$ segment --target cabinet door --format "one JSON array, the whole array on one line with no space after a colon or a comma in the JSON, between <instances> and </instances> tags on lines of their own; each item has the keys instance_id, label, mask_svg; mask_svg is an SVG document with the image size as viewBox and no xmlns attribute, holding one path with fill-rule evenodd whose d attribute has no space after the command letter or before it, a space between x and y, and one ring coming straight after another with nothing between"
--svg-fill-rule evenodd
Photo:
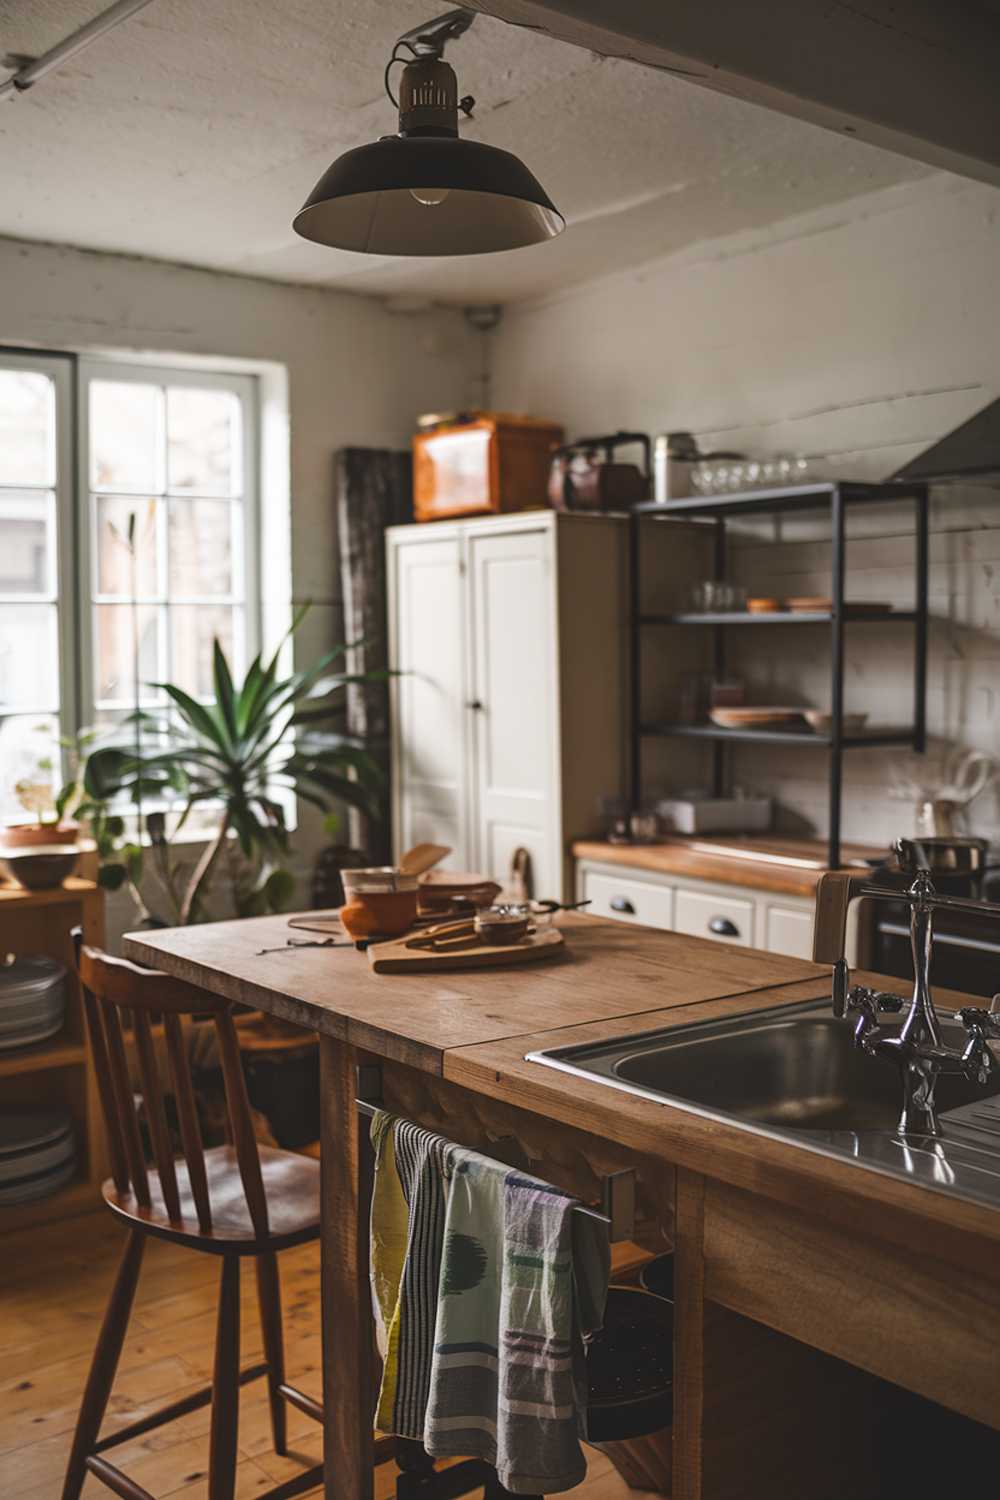
<instances>
[{"instance_id":1,"label":"cabinet door","mask_svg":"<svg viewBox=\"0 0 1000 1500\"><path fill-rule=\"evenodd\" d=\"M455 535L439 540L412 540L392 544L391 636L393 666L402 673L392 684L395 788L395 839L397 856L416 843L426 841L448 844L454 852L447 863L460 870L472 867L467 835L468 759L466 720L464 583L460 541Z\"/></svg>"},{"instance_id":2,"label":"cabinet door","mask_svg":"<svg viewBox=\"0 0 1000 1500\"><path fill-rule=\"evenodd\" d=\"M559 897L562 887L557 733L556 622L552 533L549 529L478 534L470 527L468 535L471 631L473 771L473 843L476 868L506 884L513 852L523 846L530 853L535 895Z\"/></svg>"},{"instance_id":3,"label":"cabinet door","mask_svg":"<svg viewBox=\"0 0 1000 1500\"><path fill-rule=\"evenodd\" d=\"M803 908L777 903L769 903L766 908L764 945L769 951L807 959L812 959L814 914L812 908Z\"/></svg>"}]
</instances>

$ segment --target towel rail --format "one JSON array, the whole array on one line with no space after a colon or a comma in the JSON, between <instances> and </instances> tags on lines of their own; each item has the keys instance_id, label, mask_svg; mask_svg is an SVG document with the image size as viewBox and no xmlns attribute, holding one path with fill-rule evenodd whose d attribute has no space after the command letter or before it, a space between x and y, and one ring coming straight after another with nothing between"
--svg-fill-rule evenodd
<instances>
[{"instance_id":1,"label":"towel rail","mask_svg":"<svg viewBox=\"0 0 1000 1500\"><path fill-rule=\"evenodd\" d=\"M612 1243L630 1239L634 1236L636 1191L635 1173L633 1169L627 1169L602 1177L602 1212L578 1203L572 1211L608 1225L610 1239ZM360 1091L376 1097L356 1097L356 1104L360 1113L370 1118L384 1107L381 1102L381 1069L375 1065L366 1065L358 1069Z\"/></svg>"}]
</instances>

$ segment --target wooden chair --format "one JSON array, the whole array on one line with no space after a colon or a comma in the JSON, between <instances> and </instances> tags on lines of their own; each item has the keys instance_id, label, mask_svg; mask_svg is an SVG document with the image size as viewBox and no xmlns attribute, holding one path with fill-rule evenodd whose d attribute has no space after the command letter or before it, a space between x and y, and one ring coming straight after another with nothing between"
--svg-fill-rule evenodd
<instances>
[{"instance_id":1,"label":"wooden chair","mask_svg":"<svg viewBox=\"0 0 1000 1500\"><path fill-rule=\"evenodd\" d=\"M156 971L146 970L83 945L77 931L77 959L97 1081L106 1126L112 1175L103 1187L103 1199L129 1232L87 1380L61 1498L77 1500L89 1471L125 1500L156 1500L104 1456L110 1448L211 1403L209 1500L233 1500L236 1476L239 1387L266 1374L275 1452L286 1453L286 1402L322 1422L321 1404L286 1383L277 1252L319 1236L319 1163L299 1155L258 1146L253 1131L230 1002ZM103 1438L99 1436L127 1329L147 1237L151 1236L222 1258L213 1383ZM231 1144L204 1150L180 1018L197 1013L213 1017L221 1062ZM241 1260L254 1256L265 1362L241 1370L239 1357ZM183 1152L176 1160L172 1151L151 1017L160 1015ZM130 1025L155 1169L147 1167L129 1069L123 1020ZM321 1464L262 1494L258 1500L287 1500L322 1482Z\"/></svg>"}]
</instances>

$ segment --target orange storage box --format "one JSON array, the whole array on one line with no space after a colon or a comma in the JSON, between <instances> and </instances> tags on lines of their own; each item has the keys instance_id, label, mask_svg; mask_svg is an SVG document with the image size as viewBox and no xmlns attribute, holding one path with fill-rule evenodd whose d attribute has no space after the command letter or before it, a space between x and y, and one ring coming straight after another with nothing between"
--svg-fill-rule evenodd
<instances>
[{"instance_id":1,"label":"orange storage box","mask_svg":"<svg viewBox=\"0 0 1000 1500\"><path fill-rule=\"evenodd\" d=\"M469 516L507 513L548 506L547 490L552 451L563 443L563 429L553 423L508 414L480 412L467 419L444 423L414 436L414 510L416 520L421 522Z\"/></svg>"}]
</instances>

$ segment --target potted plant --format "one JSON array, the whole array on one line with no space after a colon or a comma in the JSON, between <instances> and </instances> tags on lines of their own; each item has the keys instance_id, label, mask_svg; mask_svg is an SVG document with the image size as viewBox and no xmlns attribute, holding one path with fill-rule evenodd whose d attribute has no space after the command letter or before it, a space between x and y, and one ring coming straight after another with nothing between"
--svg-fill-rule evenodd
<instances>
[{"instance_id":1,"label":"potted plant","mask_svg":"<svg viewBox=\"0 0 1000 1500\"><path fill-rule=\"evenodd\" d=\"M89 820L101 859L100 883L109 889L130 888L140 920L177 925L212 919L224 898L227 911L243 916L288 908L294 889L284 803L288 793L329 813L336 803L346 803L379 818L384 775L362 741L337 729L343 714L340 691L349 683L369 680L372 674L351 674L333 669L348 647L338 646L309 669L279 676L280 647L266 663L259 653L240 682L235 684L224 651L216 639L213 650L214 704L203 704L175 684L160 684L173 710L164 718L138 711L126 728L129 740L100 746L86 757L78 815ZM214 826L203 851L193 863L177 839L197 808L209 811ZM129 802L137 809L131 837L124 811ZM306 607L296 614L289 635L300 625Z\"/></svg>"},{"instance_id":2,"label":"potted plant","mask_svg":"<svg viewBox=\"0 0 1000 1500\"><path fill-rule=\"evenodd\" d=\"M50 725L40 722L35 728L40 736L45 736L45 743L30 757L30 765L14 784L14 794L23 810L32 815L32 821L8 825L0 829L0 845L10 849L24 849L49 846L76 845L80 832L80 823L73 815L84 793L78 777L89 745L94 736L92 731L82 731L72 738L60 738L59 745L69 752L70 776L60 787L57 783L57 761L52 749Z\"/></svg>"}]
</instances>

